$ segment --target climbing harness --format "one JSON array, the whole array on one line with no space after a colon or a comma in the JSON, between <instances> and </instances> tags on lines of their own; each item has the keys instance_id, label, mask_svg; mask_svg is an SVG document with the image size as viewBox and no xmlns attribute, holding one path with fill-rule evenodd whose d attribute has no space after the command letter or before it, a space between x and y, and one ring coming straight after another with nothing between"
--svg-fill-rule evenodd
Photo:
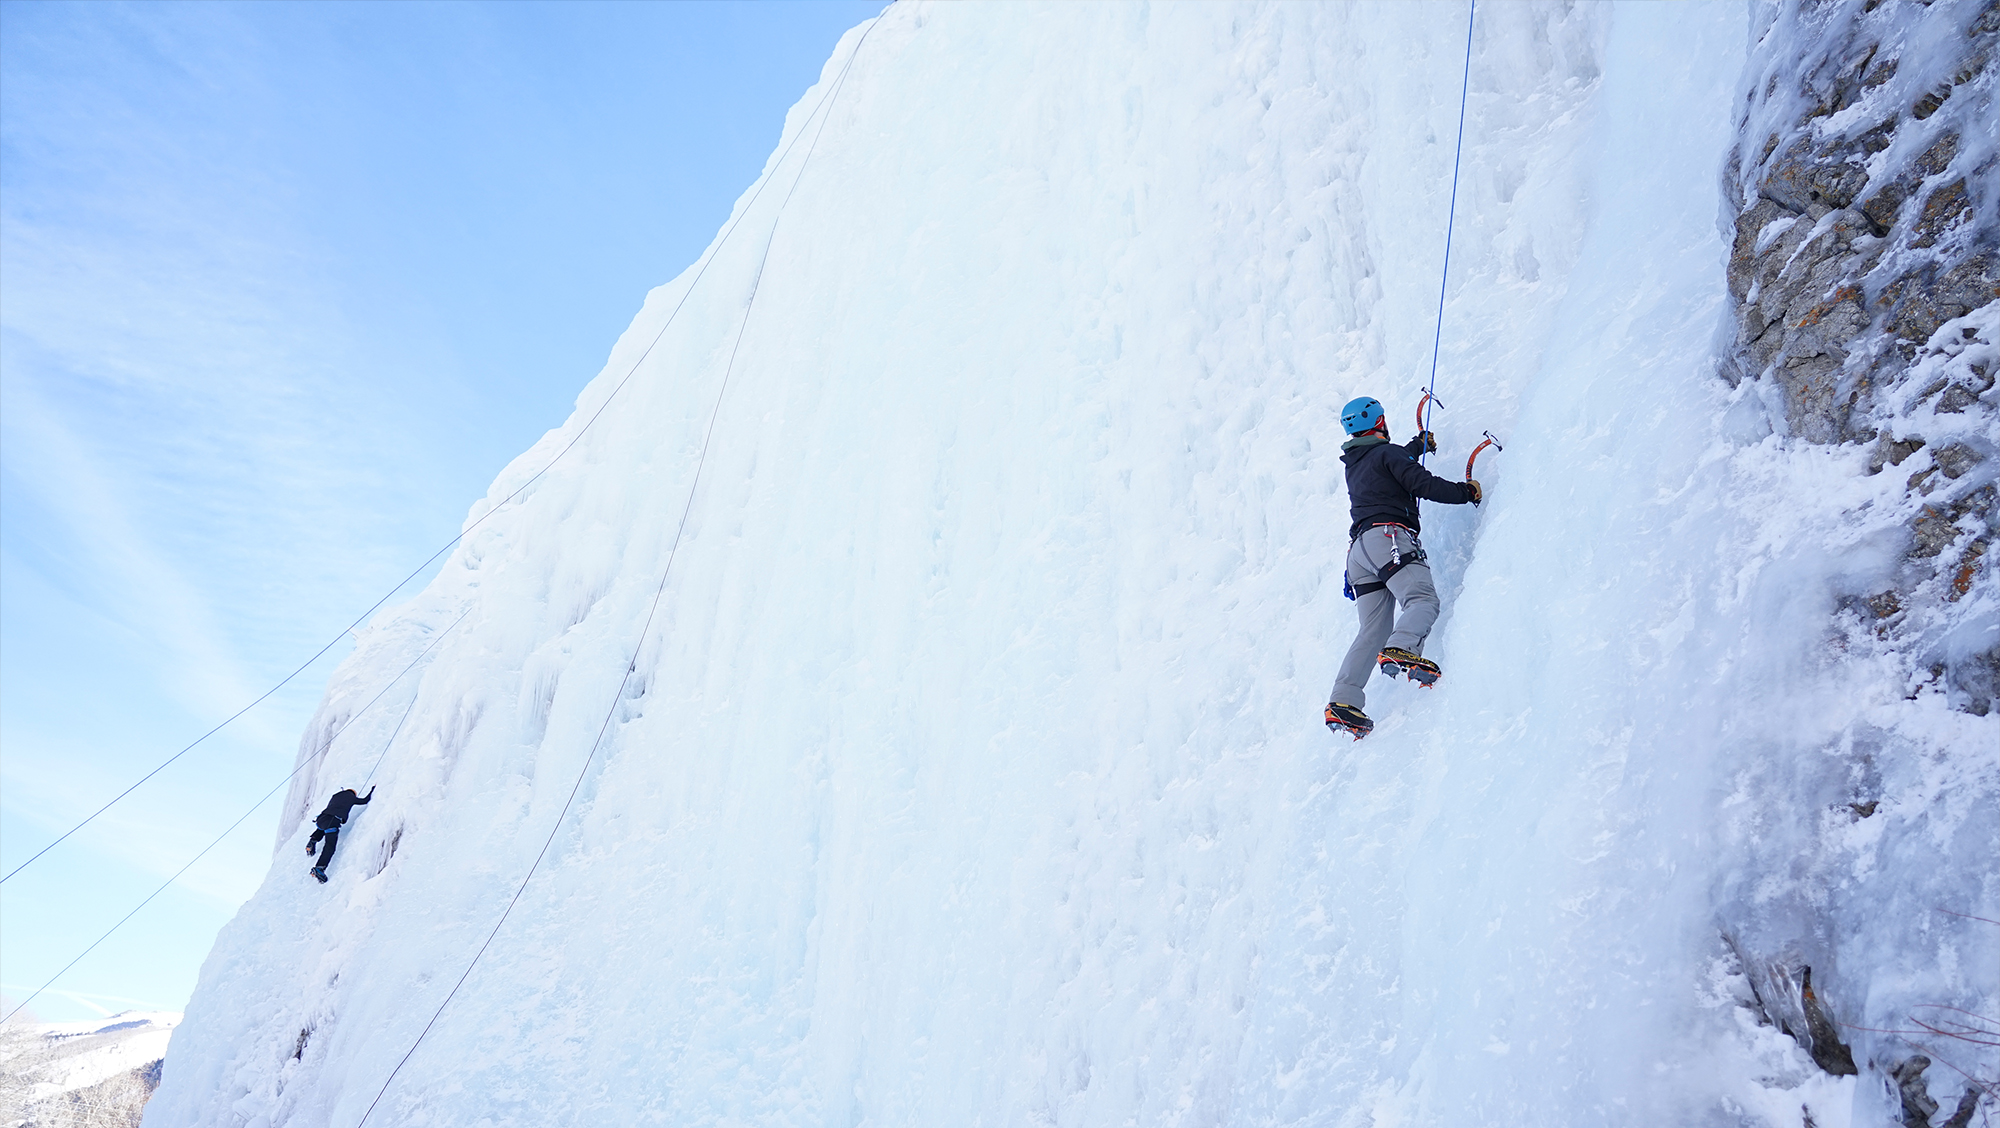
<instances>
[{"instance_id":1,"label":"climbing harness","mask_svg":"<svg viewBox=\"0 0 2000 1128\"><path fill-rule=\"evenodd\" d=\"M1376 572L1377 581L1358 584L1352 583L1351 576L1344 573L1344 596L1350 600L1387 589L1388 581L1399 571L1405 567L1427 561L1427 553L1422 546L1419 534L1399 524L1384 522L1369 526L1350 540L1350 546L1370 529L1383 529L1389 541L1390 561ZM1395 531L1399 529L1409 534L1414 548L1406 559L1395 542Z\"/></svg>"}]
</instances>

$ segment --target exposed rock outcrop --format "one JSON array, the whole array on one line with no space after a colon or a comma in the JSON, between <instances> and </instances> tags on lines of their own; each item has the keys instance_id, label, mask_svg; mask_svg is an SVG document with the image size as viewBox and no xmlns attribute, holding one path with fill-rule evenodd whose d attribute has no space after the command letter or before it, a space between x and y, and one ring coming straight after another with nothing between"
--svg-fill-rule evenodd
<instances>
[{"instance_id":1,"label":"exposed rock outcrop","mask_svg":"<svg viewBox=\"0 0 2000 1128\"><path fill-rule=\"evenodd\" d=\"M1916 1054L1900 1062L1889 1071L1895 1084L1902 1111L1901 1128L1933 1128L1932 1118L1941 1106L1930 1096L1924 1073L1932 1063L1927 1056ZM1980 1100L1980 1091L1975 1085L1967 1085L1952 1114L1935 1128L1967 1128Z\"/></svg>"},{"instance_id":2,"label":"exposed rock outcrop","mask_svg":"<svg viewBox=\"0 0 2000 1128\"><path fill-rule=\"evenodd\" d=\"M1766 380L1776 387L1784 430L1811 443L1872 443L1870 471L1909 464L1906 567L1895 577L1896 610L1869 625L1905 641L1919 675L1932 671L1958 706L1983 716L1996 699L1995 649L1940 646L1974 615L1993 613L1969 594L1992 585L1994 563L1988 551L2000 519L1994 486L2000 415L1993 392L2000 341L2000 156L1996 156L1996 59L2000 59L2000 0L1929 5L1910 0L1849 0L1778 6L1753 61L1753 78L1727 175L1738 206L1728 278L1736 323L1735 346L1724 371L1731 381Z\"/></svg>"},{"instance_id":3,"label":"exposed rock outcrop","mask_svg":"<svg viewBox=\"0 0 2000 1128\"><path fill-rule=\"evenodd\" d=\"M1883 565L1856 565L1868 585L1852 591L1829 629L1835 652L1886 657L1880 668L1901 670L1900 698L1939 693L1956 710L1985 717L2000 701L2000 603L1992 542L2000 524L2000 220L2000 0L1786 0L1761 9L1725 184L1733 232L1727 275L1734 331L1722 373L1745 397L1769 406L1769 423L1791 443L1863 446L1854 459L1826 464L1869 476L1892 474L1853 515L1868 544L1888 546ZM1723 919L1765 1013L1833 1077L1864 1073L1901 1099L1902 1124L1928 1127L1939 1107L1923 1077L1931 1060L1880 1028L1904 1022L1867 1013L1871 968L1833 958L1853 925L1836 906L1870 900L1865 890L1805 886L1813 867L1802 861L1796 874L1773 875L1763 897L1783 896L1794 916L1775 926L1752 901L1732 905ZM1877 732L1848 736L1855 761L1797 765L1790 795L1826 797L1768 817L1824 824L1828 843L1882 806L1878 793L1858 785L1894 744ZM1949 1123L1965 1124L1980 1097L1969 1089ZM1885 821L1920 826L1922 809L1909 805ZM1815 984L1805 956L1829 972ZM1836 878L1830 862L1814 881Z\"/></svg>"},{"instance_id":4,"label":"exposed rock outcrop","mask_svg":"<svg viewBox=\"0 0 2000 1128\"><path fill-rule=\"evenodd\" d=\"M1796 1040L1820 1069L1833 1076L1851 1076L1859 1073L1850 1048L1840 1037L1838 1025L1814 991L1811 966L1798 965L1795 973L1789 957L1766 961L1746 960L1736 937L1724 936L1743 971L1763 1018Z\"/></svg>"}]
</instances>

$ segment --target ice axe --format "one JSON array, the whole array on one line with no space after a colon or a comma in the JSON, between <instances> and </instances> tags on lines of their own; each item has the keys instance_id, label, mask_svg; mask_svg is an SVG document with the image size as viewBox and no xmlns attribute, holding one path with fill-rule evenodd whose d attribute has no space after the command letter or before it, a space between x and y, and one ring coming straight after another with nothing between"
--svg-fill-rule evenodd
<instances>
[{"instance_id":1,"label":"ice axe","mask_svg":"<svg viewBox=\"0 0 2000 1128\"><path fill-rule=\"evenodd\" d=\"M1466 466L1465 479L1469 481L1473 476L1475 462L1480 453L1488 446L1493 447L1497 452L1504 449L1495 436L1489 431L1483 431L1484 437L1483 441L1476 446L1468 457Z\"/></svg>"},{"instance_id":2,"label":"ice axe","mask_svg":"<svg viewBox=\"0 0 2000 1128\"><path fill-rule=\"evenodd\" d=\"M1416 430L1420 436L1428 431L1427 408L1442 409L1445 405L1430 390L1426 390L1421 397L1416 409ZM1423 455L1420 455L1418 460L1422 461Z\"/></svg>"},{"instance_id":3,"label":"ice axe","mask_svg":"<svg viewBox=\"0 0 2000 1128\"><path fill-rule=\"evenodd\" d=\"M1416 428L1419 433L1429 430L1426 417L1426 408L1432 405L1439 409L1446 407L1433 393L1427 390L1422 396L1416 409Z\"/></svg>"}]
</instances>

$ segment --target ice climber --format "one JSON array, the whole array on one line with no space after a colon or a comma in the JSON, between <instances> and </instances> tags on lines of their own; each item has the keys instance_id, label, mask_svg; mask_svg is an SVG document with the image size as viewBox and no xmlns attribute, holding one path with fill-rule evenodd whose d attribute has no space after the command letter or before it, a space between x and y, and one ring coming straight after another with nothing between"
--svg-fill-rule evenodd
<instances>
[{"instance_id":1,"label":"ice climber","mask_svg":"<svg viewBox=\"0 0 2000 1128\"><path fill-rule=\"evenodd\" d=\"M319 856L310 873L321 883L327 883L326 869L335 851L340 830L347 820L354 806L368 804L372 798L374 788L372 787L367 797L361 797L352 789L342 789L334 794L325 808L315 819L316 829L306 844L306 852L310 855L324 838L324 846L319 848Z\"/></svg>"},{"instance_id":2,"label":"ice climber","mask_svg":"<svg viewBox=\"0 0 2000 1128\"><path fill-rule=\"evenodd\" d=\"M1420 539L1419 498L1445 504L1479 503L1482 496L1478 481L1452 482L1429 473L1418 461L1420 455L1437 450L1434 437L1427 430L1405 445L1392 444L1382 404L1372 397L1359 397L1346 404L1340 418L1350 438L1342 447L1351 518L1346 570L1361 628L1340 667L1325 716L1328 727L1361 738L1373 730L1373 721L1363 712L1365 684L1377 665L1390 677L1401 675L1427 688L1441 676L1438 665L1422 656L1423 643L1441 611Z\"/></svg>"}]
</instances>

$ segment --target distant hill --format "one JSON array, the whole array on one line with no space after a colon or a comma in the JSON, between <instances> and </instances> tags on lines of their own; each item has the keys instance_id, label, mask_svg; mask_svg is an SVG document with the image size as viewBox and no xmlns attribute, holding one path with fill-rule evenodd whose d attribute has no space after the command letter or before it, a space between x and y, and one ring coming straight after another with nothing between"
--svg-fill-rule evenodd
<instances>
[{"instance_id":1,"label":"distant hill","mask_svg":"<svg viewBox=\"0 0 2000 1128\"><path fill-rule=\"evenodd\" d=\"M125 1128L138 1125L145 1104L159 1084L162 1063L172 1032L182 1019L180 1013L131 1011L89 1021L41 1024L15 1023L0 1031L0 1126L7 1128Z\"/></svg>"}]
</instances>

